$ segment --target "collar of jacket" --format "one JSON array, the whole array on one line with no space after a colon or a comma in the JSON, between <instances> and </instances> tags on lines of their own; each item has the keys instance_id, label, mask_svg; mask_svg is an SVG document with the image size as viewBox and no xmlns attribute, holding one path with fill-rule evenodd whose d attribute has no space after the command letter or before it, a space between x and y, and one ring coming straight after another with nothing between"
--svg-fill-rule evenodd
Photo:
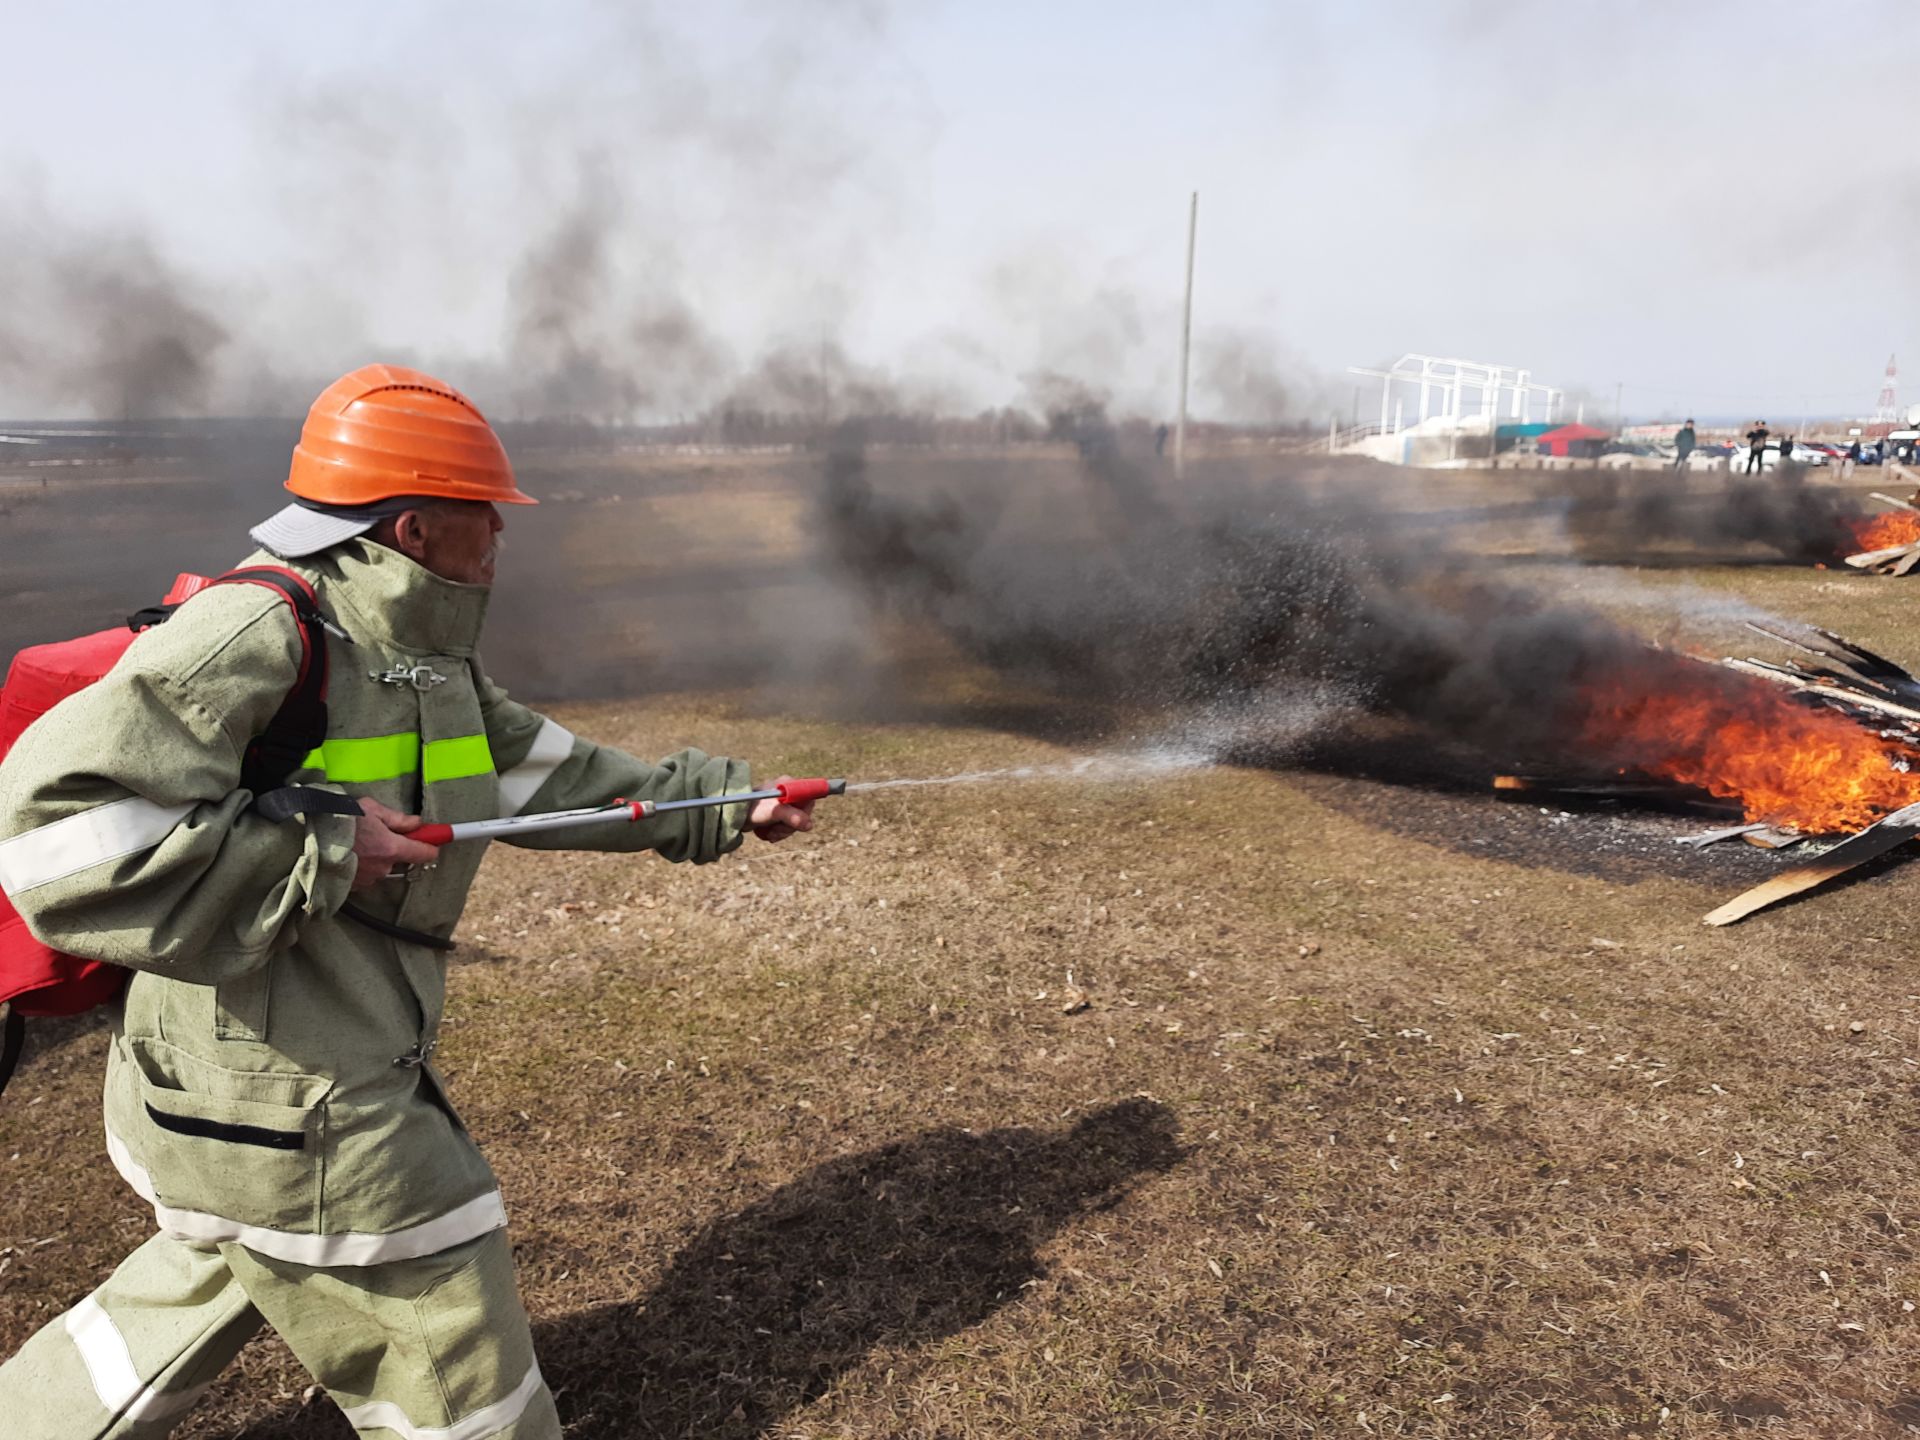
<instances>
[{"instance_id":1,"label":"collar of jacket","mask_svg":"<svg viewBox=\"0 0 1920 1440\"><path fill-rule=\"evenodd\" d=\"M444 579L396 551L357 537L300 563L316 580L324 605L355 642L421 655L471 656L476 650L490 595L490 587L457 583Z\"/></svg>"}]
</instances>

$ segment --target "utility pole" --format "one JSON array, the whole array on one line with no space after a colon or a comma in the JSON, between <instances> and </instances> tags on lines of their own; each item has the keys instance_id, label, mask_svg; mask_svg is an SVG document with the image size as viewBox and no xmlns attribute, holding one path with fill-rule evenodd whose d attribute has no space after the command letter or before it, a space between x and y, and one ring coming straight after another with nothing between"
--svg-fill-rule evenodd
<instances>
[{"instance_id":1,"label":"utility pole","mask_svg":"<svg viewBox=\"0 0 1920 1440\"><path fill-rule=\"evenodd\" d=\"M1174 452L1174 466L1176 479L1184 476L1184 453L1187 416L1194 265L1198 196L1195 190L1190 199L1189 232L1187 252L1182 338L1179 371L1179 390Z\"/></svg>"}]
</instances>

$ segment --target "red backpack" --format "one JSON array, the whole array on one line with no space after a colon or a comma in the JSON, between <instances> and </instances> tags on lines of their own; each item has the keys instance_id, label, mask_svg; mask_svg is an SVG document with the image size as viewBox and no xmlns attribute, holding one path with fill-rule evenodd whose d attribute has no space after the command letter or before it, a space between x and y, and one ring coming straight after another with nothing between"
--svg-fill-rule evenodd
<instances>
[{"instance_id":1,"label":"red backpack","mask_svg":"<svg viewBox=\"0 0 1920 1440\"><path fill-rule=\"evenodd\" d=\"M265 732L250 745L243 764L242 785L260 796L277 789L325 737L327 660L323 621L311 585L295 572L275 567L250 567L211 578L181 573L161 604L130 616L125 627L24 649L15 656L0 694L0 760L35 719L108 673L139 632L164 621L193 595L218 584L255 584L274 590L295 611L304 650L296 682ZM12 1074L24 1037L24 1016L76 1015L116 1000L130 975L123 967L58 952L36 940L5 894L0 892L0 1070L0 1091Z\"/></svg>"}]
</instances>

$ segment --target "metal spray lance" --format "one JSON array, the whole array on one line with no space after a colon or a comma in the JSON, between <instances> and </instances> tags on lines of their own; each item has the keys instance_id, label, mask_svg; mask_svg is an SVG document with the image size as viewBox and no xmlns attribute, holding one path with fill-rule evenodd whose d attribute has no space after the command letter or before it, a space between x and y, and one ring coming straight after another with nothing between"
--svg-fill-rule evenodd
<instances>
[{"instance_id":1,"label":"metal spray lance","mask_svg":"<svg viewBox=\"0 0 1920 1440\"><path fill-rule=\"evenodd\" d=\"M465 840L505 837L615 823L631 823L674 812L776 798L789 805L846 793L846 779L807 778L787 781L770 788L666 802L617 800L608 805L564 811L466 822L424 824L407 833L406 838L434 846Z\"/></svg>"}]
</instances>

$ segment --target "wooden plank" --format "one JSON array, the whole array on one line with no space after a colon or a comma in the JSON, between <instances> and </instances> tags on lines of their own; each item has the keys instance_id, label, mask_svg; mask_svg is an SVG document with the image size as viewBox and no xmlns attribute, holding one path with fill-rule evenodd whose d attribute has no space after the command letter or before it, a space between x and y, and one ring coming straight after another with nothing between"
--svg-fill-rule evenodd
<instances>
[{"instance_id":1,"label":"wooden plank","mask_svg":"<svg viewBox=\"0 0 1920 1440\"><path fill-rule=\"evenodd\" d=\"M1600 800L1641 798L1652 795L1668 796L1692 788L1658 783L1629 784L1603 781L1558 780L1534 777L1498 776L1492 786L1499 799L1548 802L1558 799Z\"/></svg>"},{"instance_id":2,"label":"wooden plank","mask_svg":"<svg viewBox=\"0 0 1920 1440\"><path fill-rule=\"evenodd\" d=\"M1720 662L1726 668L1773 681L1809 698L1843 709L1850 707L1920 724L1920 708L1900 704L1872 692L1835 684L1791 665L1777 665L1749 657L1745 660L1728 658ZM1850 715L1852 719L1865 724L1866 716Z\"/></svg>"},{"instance_id":3,"label":"wooden plank","mask_svg":"<svg viewBox=\"0 0 1920 1440\"><path fill-rule=\"evenodd\" d=\"M1819 675L1791 662L1780 663L1761 660L1751 656L1743 659L1728 657L1719 662L1725 667L1771 680L1797 690L1810 690L1822 687Z\"/></svg>"},{"instance_id":4,"label":"wooden plank","mask_svg":"<svg viewBox=\"0 0 1920 1440\"><path fill-rule=\"evenodd\" d=\"M1911 547L1903 558L1892 566L1887 573L1896 576L1903 576L1912 571L1916 564L1920 562L1920 546Z\"/></svg>"},{"instance_id":5,"label":"wooden plank","mask_svg":"<svg viewBox=\"0 0 1920 1440\"><path fill-rule=\"evenodd\" d=\"M1864 552L1844 557L1844 563L1854 568L1869 569L1905 554L1911 546L1903 545Z\"/></svg>"},{"instance_id":6,"label":"wooden plank","mask_svg":"<svg viewBox=\"0 0 1920 1440\"><path fill-rule=\"evenodd\" d=\"M1732 820L1742 816L1742 807L1734 800L1719 798L1700 788L1669 781L1548 777L1507 774L1492 777L1493 795L1504 801L1518 801L1548 807L1587 809L1616 803L1673 813Z\"/></svg>"},{"instance_id":7,"label":"wooden plank","mask_svg":"<svg viewBox=\"0 0 1920 1440\"><path fill-rule=\"evenodd\" d=\"M1920 681L1906 669L1880 655L1817 626L1806 627L1828 645L1828 657L1839 660L1864 679L1895 692L1902 692L1920 701Z\"/></svg>"},{"instance_id":8,"label":"wooden plank","mask_svg":"<svg viewBox=\"0 0 1920 1440\"><path fill-rule=\"evenodd\" d=\"M1540 799L1545 800L1557 797L1587 799L1658 799L1705 809L1737 809L1735 802L1718 798L1699 788L1678 782L1653 779L1629 779L1558 777L1501 774L1493 777L1492 789L1503 798Z\"/></svg>"},{"instance_id":9,"label":"wooden plank","mask_svg":"<svg viewBox=\"0 0 1920 1440\"><path fill-rule=\"evenodd\" d=\"M1786 626L1749 621L1746 628L1806 653L1819 656L1842 667L1840 671L1822 670L1816 673L1853 685L1865 686L1893 697L1920 703L1920 681L1902 667L1880 655L1817 626L1807 625Z\"/></svg>"},{"instance_id":10,"label":"wooden plank","mask_svg":"<svg viewBox=\"0 0 1920 1440\"><path fill-rule=\"evenodd\" d=\"M1788 869L1708 913L1703 922L1709 925L1722 926L1735 922L1759 910L1815 888L1885 854L1920 835L1920 803L1896 811L1839 844L1813 860Z\"/></svg>"},{"instance_id":11,"label":"wooden plank","mask_svg":"<svg viewBox=\"0 0 1920 1440\"><path fill-rule=\"evenodd\" d=\"M1871 493L1869 497L1895 507L1912 511L1920 512L1920 506L1908 501L1904 501L1877 491Z\"/></svg>"}]
</instances>

